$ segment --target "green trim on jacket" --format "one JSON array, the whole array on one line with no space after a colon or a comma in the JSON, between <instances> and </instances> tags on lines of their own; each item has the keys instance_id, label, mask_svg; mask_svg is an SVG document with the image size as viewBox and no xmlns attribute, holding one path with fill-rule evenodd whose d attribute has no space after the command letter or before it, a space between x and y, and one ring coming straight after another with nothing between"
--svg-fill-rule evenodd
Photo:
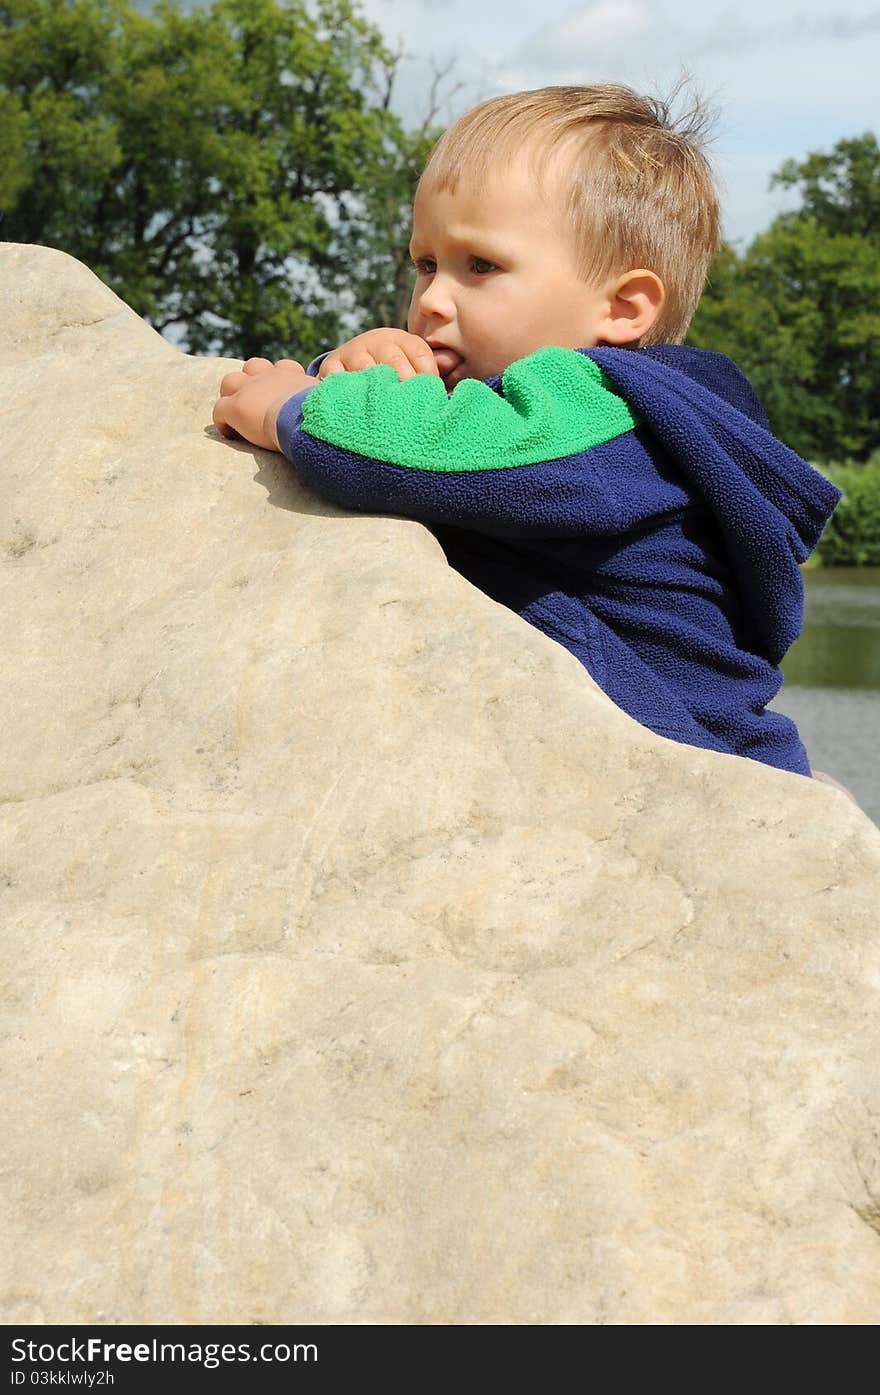
<instances>
[{"instance_id":1,"label":"green trim on jacket","mask_svg":"<svg viewBox=\"0 0 880 1395\"><path fill-rule=\"evenodd\" d=\"M599 365L576 351L550 345L511 364L502 375L503 397L481 380L462 379L448 395L441 378L422 373L401 383L392 367L383 364L363 371L332 374L304 398L302 427L311 437L366 457L415 470L458 472L503 469L540 463L579 453L633 430L637 420L625 402L610 387Z\"/></svg>"}]
</instances>

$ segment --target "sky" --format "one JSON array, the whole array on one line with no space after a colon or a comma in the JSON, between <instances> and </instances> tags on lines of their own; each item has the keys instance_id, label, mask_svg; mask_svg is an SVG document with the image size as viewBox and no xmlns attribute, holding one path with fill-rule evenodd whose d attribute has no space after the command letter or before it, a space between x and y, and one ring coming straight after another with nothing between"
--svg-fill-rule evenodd
<instances>
[{"instance_id":1,"label":"sky","mask_svg":"<svg viewBox=\"0 0 880 1395\"><path fill-rule=\"evenodd\" d=\"M768 190L770 176L784 160L831 148L839 139L878 129L880 118L880 4L854 0L836 7L827 0L699 0L589 0L583 4L564 0L450 0L355 0L358 9L405 55L392 104L403 118L416 124L424 116L434 68L452 65L441 89L449 96L438 118L443 123L488 96L553 84L623 81L641 91L665 94L684 69L718 113L714 138L708 152L720 184L725 235L741 248L796 199L789 193Z\"/></svg>"}]
</instances>

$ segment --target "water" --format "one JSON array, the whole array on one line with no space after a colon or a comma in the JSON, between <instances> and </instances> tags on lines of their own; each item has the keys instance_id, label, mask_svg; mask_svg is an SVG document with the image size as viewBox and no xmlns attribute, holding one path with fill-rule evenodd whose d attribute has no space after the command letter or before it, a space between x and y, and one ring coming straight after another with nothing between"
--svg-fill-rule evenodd
<instances>
[{"instance_id":1,"label":"water","mask_svg":"<svg viewBox=\"0 0 880 1395\"><path fill-rule=\"evenodd\" d=\"M783 662L785 682L772 706L795 719L814 768L826 771L846 785L872 819L880 825L880 568L822 568L805 572L806 606L804 631Z\"/></svg>"}]
</instances>

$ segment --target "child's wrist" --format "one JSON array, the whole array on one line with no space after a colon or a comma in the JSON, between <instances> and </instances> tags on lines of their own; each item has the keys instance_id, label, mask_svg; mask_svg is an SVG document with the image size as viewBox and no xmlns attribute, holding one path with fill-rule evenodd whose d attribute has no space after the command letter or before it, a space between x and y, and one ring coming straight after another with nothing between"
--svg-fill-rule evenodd
<instances>
[{"instance_id":1,"label":"child's wrist","mask_svg":"<svg viewBox=\"0 0 880 1395\"><path fill-rule=\"evenodd\" d=\"M277 420L282 408L289 397L278 399L268 410L264 419L264 429L273 449L280 452L281 448L279 444L277 430Z\"/></svg>"},{"instance_id":2,"label":"child's wrist","mask_svg":"<svg viewBox=\"0 0 880 1395\"><path fill-rule=\"evenodd\" d=\"M275 442L273 448L283 454L285 449L279 440L278 424L282 411L290 405L291 411L287 413L287 434L294 425L298 426L302 419L302 403L311 390L319 384L319 379L309 377L302 387L292 393L288 392L273 403L264 420L264 427L267 437ZM295 414L291 419L291 412Z\"/></svg>"}]
</instances>

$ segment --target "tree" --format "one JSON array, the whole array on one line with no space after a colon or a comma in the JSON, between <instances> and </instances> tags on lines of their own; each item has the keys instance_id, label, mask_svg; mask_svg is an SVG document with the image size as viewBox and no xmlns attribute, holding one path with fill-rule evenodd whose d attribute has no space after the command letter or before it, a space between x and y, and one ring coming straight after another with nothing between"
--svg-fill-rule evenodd
<instances>
[{"instance_id":1,"label":"tree","mask_svg":"<svg viewBox=\"0 0 880 1395\"><path fill-rule=\"evenodd\" d=\"M440 110L464 85L457 81L443 93L441 88L455 61L434 68L424 115L418 127L408 131L390 109L395 81L404 53L400 50L385 60L379 75L378 99L385 118L383 139L362 190L343 199L335 243L340 269L339 288L349 299L352 334L380 324L405 328L414 275L409 252L412 206L418 181L431 149L443 129L437 120Z\"/></svg>"},{"instance_id":2,"label":"tree","mask_svg":"<svg viewBox=\"0 0 880 1395\"><path fill-rule=\"evenodd\" d=\"M880 149L875 133L868 131L860 137L840 140L830 153L811 153L803 162L787 161L771 179L771 186L797 190L802 201L799 215L810 219L829 233L862 236L876 240L880 229Z\"/></svg>"},{"instance_id":3,"label":"tree","mask_svg":"<svg viewBox=\"0 0 880 1395\"><path fill-rule=\"evenodd\" d=\"M0 229L7 240L46 241L62 245L65 236L92 223L98 191L123 159L115 125L102 97L118 65L120 31L129 7L114 0L81 0L74 5L61 0L5 0L0 6Z\"/></svg>"},{"instance_id":4,"label":"tree","mask_svg":"<svg viewBox=\"0 0 880 1395\"><path fill-rule=\"evenodd\" d=\"M307 356L338 336L337 266L333 252L335 214L344 193L362 188L387 139L388 113L367 99L376 69L391 60L380 37L345 0L316 0L310 12L302 0L222 0L187 12L165 0L146 16L123 0L6 0L0 4L0 116L4 117L0 167L0 228L3 238L59 246L81 259L160 330L179 323L192 352Z\"/></svg>"},{"instance_id":5,"label":"tree","mask_svg":"<svg viewBox=\"0 0 880 1395\"><path fill-rule=\"evenodd\" d=\"M803 163L788 162L774 178L774 183L799 190L803 204L796 211L783 214L740 255L728 247L721 248L689 336L690 343L730 353L752 379L776 432L800 453L817 460L866 459L880 442L876 403L880 364L880 153L875 136L840 141L830 154L811 154Z\"/></svg>"}]
</instances>

